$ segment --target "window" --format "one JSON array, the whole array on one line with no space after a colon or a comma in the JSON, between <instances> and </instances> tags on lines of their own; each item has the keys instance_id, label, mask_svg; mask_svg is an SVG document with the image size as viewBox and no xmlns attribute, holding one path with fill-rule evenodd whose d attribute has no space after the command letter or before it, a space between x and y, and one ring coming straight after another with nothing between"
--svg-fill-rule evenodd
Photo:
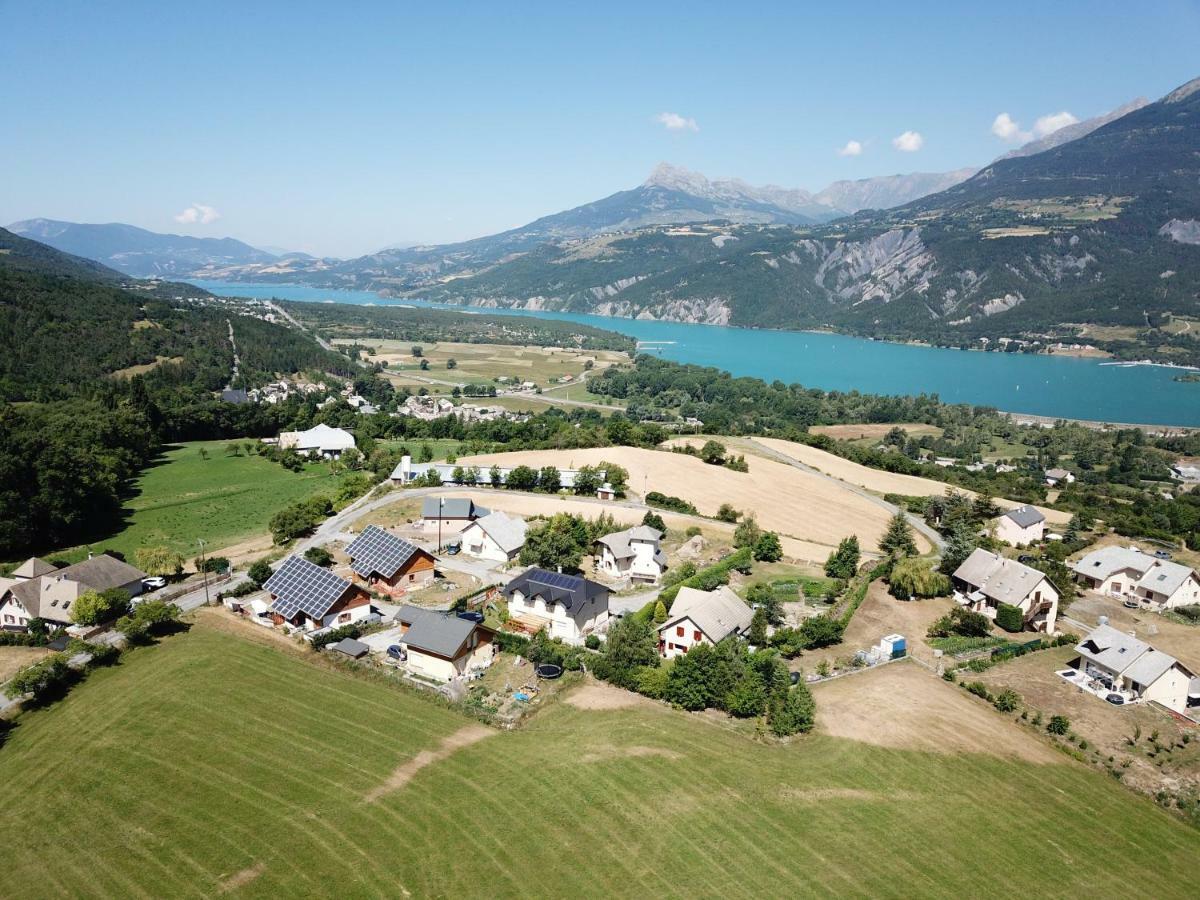
<instances>
[{"instance_id":1,"label":"window","mask_svg":"<svg viewBox=\"0 0 1200 900\"><path fill-rule=\"evenodd\" d=\"M676 635L680 637L684 636L685 630L683 626L678 626L676 630Z\"/></svg>"},{"instance_id":2,"label":"window","mask_svg":"<svg viewBox=\"0 0 1200 900\"><path fill-rule=\"evenodd\" d=\"M15 619L12 615L5 615L4 620L5 622L10 624L14 623Z\"/></svg>"},{"instance_id":3,"label":"window","mask_svg":"<svg viewBox=\"0 0 1200 900\"><path fill-rule=\"evenodd\" d=\"M347 612L339 614L337 621L340 623L350 622L351 618L351 613Z\"/></svg>"},{"instance_id":4,"label":"window","mask_svg":"<svg viewBox=\"0 0 1200 900\"><path fill-rule=\"evenodd\" d=\"M703 637L702 632L696 629L693 636L695 641L701 641Z\"/></svg>"}]
</instances>

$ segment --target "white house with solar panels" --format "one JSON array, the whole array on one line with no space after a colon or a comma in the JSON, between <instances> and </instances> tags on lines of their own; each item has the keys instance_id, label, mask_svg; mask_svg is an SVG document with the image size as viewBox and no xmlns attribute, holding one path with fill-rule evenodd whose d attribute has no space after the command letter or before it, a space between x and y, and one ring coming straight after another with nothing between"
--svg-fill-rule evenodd
<instances>
[{"instance_id":1,"label":"white house with solar panels","mask_svg":"<svg viewBox=\"0 0 1200 900\"><path fill-rule=\"evenodd\" d=\"M581 644L587 636L608 623L609 617L609 588L584 578L533 568L514 579L502 590L509 603L509 623L515 623L529 634L544 630L553 638L560 638L568 644Z\"/></svg>"},{"instance_id":2,"label":"white house with solar panels","mask_svg":"<svg viewBox=\"0 0 1200 900\"><path fill-rule=\"evenodd\" d=\"M304 631L313 631L327 627L337 627L366 619L371 615L370 597L363 588L299 556L289 556L262 587L272 596L268 614L276 626L286 625Z\"/></svg>"},{"instance_id":3,"label":"white house with solar panels","mask_svg":"<svg viewBox=\"0 0 1200 900\"><path fill-rule=\"evenodd\" d=\"M426 586L434 580L436 568L436 558L430 553L376 525L370 525L347 546L346 551L352 561L350 566L355 579L370 589L394 596Z\"/></svg>"}]
</instances>

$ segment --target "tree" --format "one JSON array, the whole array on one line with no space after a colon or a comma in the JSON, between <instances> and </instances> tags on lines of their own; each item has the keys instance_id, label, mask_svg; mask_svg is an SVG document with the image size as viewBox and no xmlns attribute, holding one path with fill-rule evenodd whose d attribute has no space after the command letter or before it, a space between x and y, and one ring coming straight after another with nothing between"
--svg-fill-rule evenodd
<instances>
[{"instance_id":1,"label":"tree","mask_svg":"<svg viewBox=\"0 0 1200 900\"><path fill-rule=\"evenodd\" d=\"M748 671L735 685L725 698L724 705L731 715L741 718L750 718L760 716L765 712L767 704L767 693L761 678L755 671Z\"/></svg>"},{"instance_id":2,"label":"tree","mask_svg":"<svg viewBox=\"0 0 1200 900\"><path fill-rule=\"evenodd\" d=\"M768 623L772 625L779 625L783 622L782 609L782 603L770 585L764 582L756 582L749 587L746 598L752 607L763 610Z\"/></svg>"},{"instance_id":3,"label":"tree","mask_svg":"<svg viewBox=\"0 0 1200 900\"><path fill-rule=\"evenodd\" d=\"M847 580L853 577L857 571L860 561L860 548L857 536L853 535L841 540L838 546L830 555L825 564L825 574L829 577Z\"/></svg>"},{"instance_id":4,"label":"tree","mask_svg":"<svg viewBox=\"0 0 1200 900\"><path fill-rule=\"evenodd\" d=\"M889 592L895 597L906 600L913 597L922 598L947 595L951 589L950 579L943 574L934 570L931 561L913 557L906 557L896 561L889 575Z\"/></svg>"},{"instance_id":5,"label":"tree","mask_svg":"<svg viewBox=\"0 0 1200 900\"><path fill-rule=\"evenodd\" d=\"M125 635L133 643L144 641L147 636L162 634L176 627L180 617L180 610L178 606L155 599L142 601L129 615L122 616L116 623L116 629Z\"/></svg>"},{"instance_id":6,"label":"tree","mask_svg":"<svg viewBox=\"0 0 1200 900\"><path fill-rule=\"evenodd\" d=\"M683 655L676 658L669 672L664 697L670 702L684 709L695 711L705 709L709 704L709 694L707 682L707 670L712 661L712 649L707 645L701 644L694 647Z\"/></svg>"},{"instance_id":7,"label":"tree","mask_svg":"<svg viewBox=\"0 0 1200 900\"><path fill-rule=\"evenodd\" d=\"M985 637L991 635L991 621L981 613L970 611L962 607L955 607L946 614L931 624L927 632L928 637L947 637L956 635L966 637Z\"/></svg>"},{"instance_id":8,"label":"tree","mask_svg":"<svg viewBox=\"0 0 1200 900\"><path fill-rule=\"evenodd\" d=\"M655 529L665 536L667 532L667 528L661 515L652 511L647 510L643 518L641 524Z\"/></svg>"},{"instance_id":9,"label":"tree","mask_svg":"<svg viewBox=\"0 0 1200 900\"><path fill-rule=\"evenodd\" d=\"M213 557L197 558L193 560L197 572L221 573L225 572L231 568L231 564L228 558L221 556L215 556Z\"/></svg>"},{"instance_id":10,"label":"tree","mask_svg":"<svg viewBox=\"0 0 1200 900\"><path fill-rule=\"evenodd\" d=\"M782 545L778 534L772 531L762 533L754 545L753 557L756 561L771 562L779 562L783 557Z\"/></svg>"},{"instance_id":11,"label":"tree","mask_svg":"<svg viewBox=\"0 0 1200 900\"><path fill-rule=\"evenodd\" d=\"M954 573L978 546L978 539L973 527L963 524L959 524L952 528L947 535L945 548L943 550L939 570L944 574L950 576Z\"/></svg>"},{"instance_id":12,"label":"tree","mask_svg":"<svg viewBox=\"0 0 1200 900\"><path fill-rule=\"evenodd\" d=\"M757 647L762 647L766 646L768 638L767 631L768 622L766 612L761 606L753 612L749 634L749 642Z\"/></svg>"},{"instance_id":13,"label":"tree","mask_svg":"<svg viewBox=\"0 0 1200 900\"><path fill-rule=\"evenodd\" d=\"M260 587L272 576L273 571L270 565L264 560L258 560L249 567L247 574L251 582Z\"/></svg>"},{"instance_id":14,"label":"tree","mask_svg":"<svg viewBox=\"0 0 1200 900\"><path fill-rule=\"evenodd\" d=\"M972 505L972 516L976 522L982 522L989 521L1000 515L1000 510L990 495L985 492L982 492L977 495Z\"/></svg>"},{"instance_id":15,"label":"tree","mask_svg":"<svg viewBox=\"0 0 1200 900\"><path fill-rule=\"evenodd\" d=\"M492 487L497 488L501 486L502 482L502 474L498 465L493 464L489 470L489 481Z\"/></svg>"},{"instance_id":16,"label":"tree","mask_svg":"<svg viewBox=\"0 0 1200 900\"><path fill-rule=\"evenodd\" d=\"M726 450L725 446L718 442L713 440L709 440L704 444L700 450L700 458L706 463L714 465L721 465L724 463Z\"/></svg>"},{"instance_id":17,"label":"tree","mask_svg":"<svg viewBox=\"0 0 1200 900\"><path fill-rule=\"evenodd\" d=\"M66 663L66 656L61 653L55 653L35 663L18 670L8 682L6 691L9 696L18 697L31 694L35 700L40 700L64 688L70 683L73 673Z\"/></svg>"},{"instance_id":18,"label":"tree","mask_svg":"<svg viewBox=\"0 0 1200 900\"><path fill-rule=\"evenodd\" d=\"M799 628L805 648L814 649L820 648L838 643L842 640L844 627L841 621L828 615L820 615L803 620Z\"/></svg>"},{"instance_id":19,"label":"tree","mask_svg":"<svg viewBox=\"0 0 1200 900\"><path fill-rule=\"evenodd\" d=\"M423 371L429 370L430 364L428 359L422 358L419 363L419 369Z\"/></svg>"},{"instance_id":20,"label":"tree","mask_svg":"<svg viewBox=\"0 0 1200 900\"><path fill-rule=\"evenodd\" d=\"M997 695L993 702L993 704L998 711L1008 713L1015 711L1020 704L1021 698L1019 694L1014 690L1010 688L1006 688Z\"/></svg>"},{"instance_id":21,"label":"tree","mask_svg":"<svg viewBox=\"0 0 1200 900\"><path fill-rule=\"evenodd\" d=\"M512 490L532 491L537 487L539 475L537 471L528 466L518 465L510 471L506 480L506 486Z\"/></svg>"},{"instance_id":22,"label":"tree","mask_svg":"<svg viewBox=\"0 0 1200 900\"><path fill-rule=\"evenodd\" d=\"M306 504L296 504L280 510L269 520L268 527L272 534L274 542L280 545L310 532L315 528L318 522L318 518Z\"/></svg>"},{"instance_id":23,"label":"tree","mask_svg":"<svg viewBox=\"0 0 1200 900\"><path fill-rule=\"evenodd\" d=\"M602 482L598 471L593 467L585 465L578 470L574 480L573 490L577 495L588 496L595 494Z\"/></svg>"},{"instance_id":24,"label":"tree","mask_svg":"<svg viewBox=\"0 0 1200 900\"><path fill-rule=\"evenodd\" d=\"M425 463L431 462L433 459L433 451L432 446L427 442L423 442L419 450L418 462Z\"/></svg>"},{"instance_id":25,"label":"tree","mask_svg":"<svg viewBox=\"0 0 1200 900\"><path fill-rule=\"evenodd\" d=\"M447 361L446 366L448 370L452 370L457 368L457 361L453 358L449 358Z\"/></svg>"},{"instance_id":26,"label":"tree","mask_svg":"<svg viewBox=\"0 0 1200 900\"><path fill-rule=\"evenodd\" d=\"M537 476L537 488L542 491L549 493L555 493L559 491L561 487L561 476L559 470L553 466L545 466L539 472Z\"/></svg>"},{"instance_id":27,"label":"tree","mask_svg":"<svg viewBox=\"0 0 1200 900\"><path fill-rule=\"evenodd\" d=\"M734 547L754 547L763 533L758 525L753 515L748 515L736 526L734 534Z\"/></svg>"},{"instance_id":28,"label":"tree","mask_svg":"<svg viewBox=\"0 0 1200 900\"><path fill-rule=\"evenodd\" d=\"M802 681L789 689L783 697L773 702L769 712L769 723L772 733L778 736L785 736L798 733L808 733L815 725L815 702L806 684Z\"/></svg>"},{"instance_id":29,"label":"tree","mask_svg":"<svg viewBox=\"0 0 1200 900\"><path fill-rule=\"evenodd\" d=\"M103 624L115 620L129 611L130 595L119 587L99 592L92 590L85 591L75 601L71 609L72 620L77 624L93 626Z\"/></svg>"},{"instance_id":30,"label":"tree","mask_svg":"<svg viewBox=\"0 0 1200 900\"><path fill-rule=\"evenodd\" d=\"M332 565L334 559L331 553L323 547L310 547L304 554L304 558L310 562L322 567L328 567Z\"/></svg>"},{"instance_id":31,"label":"tree","mask_svg":"<svg viewBox=\"0 0 1200 900\"><path fill-rule=\"evenodd\" d=\"M420 345L413 345L411 348L411 356L415 358L421 358L423 355L423 347Z\"/></svg>"},{"instance_id":32,"label":"tree","mask_svg":"<svg viewBox=\"0 0 1200 900\"><path fill-rule=\"evenodd\" d=\"M523 565L531 565L553 570L560 568L567 570L578 570L580 562L589 542L587 526L579 518L566 513L557 513L548 520L530 527L526 535L526 542L521 551L520 560Z\"/></svg>"},{"instance_id":33,"label":"tree","mask_svg":"<svg viewBox=\"0 0 1200 900\"><path fill-rule=\"evenodd\" d=\"M656 601L653 614L653 619L656 625L661 625L667 621L668 615L668 611L666 606L661 598Z\"/></svg>"},{"instance_id":34,"label":"tree","mask_svg":"<svg viewBox=\"0 0 1200 900\"><path fill-rule=\"evenodd\" d=\"M730 523L735 523L742 514L729 503L722 503L719 507L715 517L720 521Z\"/></svg>"},{"instance_id":35,"label":"tree","mask_svg":"<svg viewBox=\"0 0 1200 900\"><path fill-rule=\"evenodd\" d=\"M183 570L183 560L180 554L165 546L139 548L135 552L135 560L138 568L150 575L165 577L174 576Z\"/></svg>"},{"instance_id":36,"label":"tree","mask_svg":"<svg viewBox=\"0 0 1200 900\"><path fill-rule=\"evenodd\" d=\"M915 556L917 551L912 528L905 515L902 511L898 511L890 520L884 536L879 545L881 550L894 558L906 556Z\"/></svg>"},{"instance_id":37,"label":"tree","mask_svg":"<svg viewBox=\"0 0 1200 900\"><path fill-rule=\"evenodd\" d=\"M627 616L610 625L604 648L604 658L610 670L609 675L611 680L624 686L631 686L636 670L647 667L657 667L659 663L657 629L633 616Z\"/></svg>"},{"instance_id":38,"label":"tree","mask_svg":"<svg viewBox=\"0 0 1200 900\"><path fill-rule=\"evenodd\" d=\"M224 453L229 456L237 457L241 455L241 446L237 443L230 443L225 446Z\"/></svg>"}]
</instances>

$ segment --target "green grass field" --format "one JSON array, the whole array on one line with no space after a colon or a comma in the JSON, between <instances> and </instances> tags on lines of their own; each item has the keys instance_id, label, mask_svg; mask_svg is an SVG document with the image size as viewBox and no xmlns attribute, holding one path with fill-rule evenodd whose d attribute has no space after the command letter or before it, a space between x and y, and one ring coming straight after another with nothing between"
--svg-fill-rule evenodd
<instances>
[{"instance_id":1,"label":"green grass field","mask_svg":"<svg viewBox=\"0 0 1200 900\"><path fill-rule=\"evenodd\" d=\"M1108 779L1072 762L1041 765L990 757L891 750L818 734L785 746L762 744L713 720L649 704L604 711L555 702L518 731L497 733L421 768L405 785L371 803L364 799L402 765L471 723L456 713L389 685L319 667L279 650L198 625L191 632L131 653L119 667L100 671L50 709L24 714L0 753L0 818L6 823L0 897L86 896L126 897L231 894L246 896L883 896L1192 896L1200 867L1200 834Z\"/></svg>"},{"instance_id":2,"label":"green grass field","mask_svg":"<svg viewBox=\"0 0 1200 900\"><path fill-rule=\"evenodd\" d=\"M210 554L249 538L266 533L269 520L276 511L293 502L320 493L333 493L340 476L332 475L326 463L310 463L302 473L294 473L259 456L227 456L224 450L231 441L203 441L173 445L135 483L133 496L124 505L129 514L124 529L91 543L92 549L117 549L131 560L138 547L165 545L191 559L197 552L196 538L203 539ZM86 546L51 556L73 559L86 557ZM201 457L201 449L207 450L207 458Z\"/></svg>"}]
</instances>

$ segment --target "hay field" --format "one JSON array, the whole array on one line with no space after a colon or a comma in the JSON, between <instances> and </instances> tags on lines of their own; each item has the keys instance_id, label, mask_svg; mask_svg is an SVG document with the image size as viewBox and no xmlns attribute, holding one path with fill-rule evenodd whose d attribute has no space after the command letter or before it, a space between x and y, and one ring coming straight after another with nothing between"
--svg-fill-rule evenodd
<instances>
[{"instance_id":1,"label":"hay field","mask_svg":"<svg viewBox=\"0 0 1200 900\"><path fill-rule=\"evenodd\" d=\"M944 494L950 485L936 480L884 471L867 467L819 449L802 444L775 438L755 437L753 441L841 480L882 494L893 493L914 496L931 496ZM1069 513L1042 507L1036 507L1046 516L1047 522L1053 525L1065 525L1070 519ZM1003 509L1011 509L1023 504L1003 498L995 498L996 504ZM955 490L973 497L973 492L955 486Z\"/></svg>"},{"instance_id":2,"label":"hay field","mask_svg":"<svg viewBox=\"0 0 1200 900\"><path fill-rule=\"evenodd\" d=\"M0 753L0 813L7 824L0 893L5 898L213 896L461 897L1068 896L1192 897L1200 866L1198 833L1110 779L1039 746L999 715L906 662L818 687L819 733L784 744L763 743L711 716L686 714L652 702L619 703L594 690L547 706L520 730L482 734L478 724L421 696L197 624L191 632L131 653L119 666L96 672L61 703L22 718Z\"/></svg>"},{"instance_id":3,"label":"hay field","mask_svg":"<svg viewBox=\"0 0 1200 900\"><path fill-rule=\"evenodd\" d=\"M875 551L890 517L886 509L830 481L785 464L752 457L748 474L706 464L694 457L670 452L624 447L558 451L551 450L493 454L459 459L459 463L486 467L494 462L504 465L554 466L571 469L608 460L629 470L629 490L640 495L653 490L692 502L702 514L713 516L721 504L727 502L743 512L754 513L760 525L796 539L829 548L848 535L857 534L864 550ZM930 549L918 534L922 550Z\"/></svg>"}]
</instances>

